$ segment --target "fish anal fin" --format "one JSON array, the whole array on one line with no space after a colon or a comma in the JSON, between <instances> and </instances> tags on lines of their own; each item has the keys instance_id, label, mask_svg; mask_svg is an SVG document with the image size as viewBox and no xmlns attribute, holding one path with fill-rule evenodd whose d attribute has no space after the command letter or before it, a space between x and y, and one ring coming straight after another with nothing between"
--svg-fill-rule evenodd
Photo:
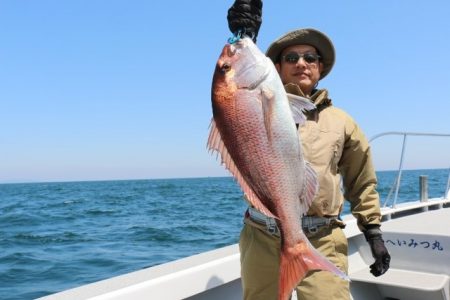
<instances>
[{"instance_id":1,"label":"fish anal fin","mask_svg":"<svg viewBox=\"0 0 450 300\"><path fill-rule=\"evenodd\" d=\"M279 287L278 300L288 300L293 290L305 276L309 270L319 270L328 271L345 280L350 281L349 277L321 254L306 240L292 247L282 250L280 261L280 268Z\"/></svg>"},{"instance_id":2,"label":"fish anal fin","mask_svg":"<svg viewBox=\"0 0 450 300\"><path fill-rule=\"evenodd\" d=\"M249 201L251 205L264 214L269 217L276 218L276 217L263 203L250 186L242 175L231 156L229 152L222 139L220 132L217 127L215 122L213 118L210 125L210 131L207 144L208 150L211 152L216 152L220 154L222 166L223 164L227 170L229 170L236 180L245 194L245 198Z\"/></svg>"}]
</instances>

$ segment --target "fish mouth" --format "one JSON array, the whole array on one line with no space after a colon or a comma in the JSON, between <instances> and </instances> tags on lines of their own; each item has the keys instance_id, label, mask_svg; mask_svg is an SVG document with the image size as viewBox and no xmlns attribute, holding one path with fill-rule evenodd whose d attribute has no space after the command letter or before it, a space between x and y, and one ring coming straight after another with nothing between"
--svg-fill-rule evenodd
<instances>
[{"instance_id":1,"label":"fish mouth","mask_svg":"<svg viewBox=\"0 0 450 300\"><path fill-rule=\"evenodd\" d=\"M236 54L237 50L237 47L231 44L228 44L225 51L226 51L226 53L228 57L232 57Z\"/></svg>"}]
</instances>

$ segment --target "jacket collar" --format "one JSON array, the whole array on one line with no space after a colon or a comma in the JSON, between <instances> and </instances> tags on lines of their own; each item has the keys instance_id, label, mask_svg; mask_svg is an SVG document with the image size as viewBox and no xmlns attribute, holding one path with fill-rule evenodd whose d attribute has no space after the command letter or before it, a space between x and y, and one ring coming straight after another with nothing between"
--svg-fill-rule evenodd
<instances>
[{"instance_id":1,"label":"jacket collar","mask_svg":"<svg viewBox=\"0 0 450 300\"><path fill-rule=\"evenodd\" d=\"M289 83L284 86L287 93L289 93L297 95L302 97L309 98L313 104L314 103L317 106L318 110L322 110L324 108L332 105L332 101L331 100L328 96L328 91L325 89L315 89L310 97L306 97L300 88L297 84Z\"/></svg>"}]
</instances>

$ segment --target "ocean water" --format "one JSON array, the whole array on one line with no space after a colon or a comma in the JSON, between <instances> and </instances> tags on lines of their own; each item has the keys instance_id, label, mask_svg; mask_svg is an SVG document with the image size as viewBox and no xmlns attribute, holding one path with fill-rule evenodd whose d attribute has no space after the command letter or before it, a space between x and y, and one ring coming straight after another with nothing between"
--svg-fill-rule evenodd
<instances>
[{"instance_id":1,"label":"ocean water","mask_svg":"<svg viewBox=\"0 0 450 300\"><path fill-rule=\"evenodd\" d=\"M32 299L74 287L232 244L237 242L243 215L246 206L239 188L231 177L218 178L175 179L85 182L6 184L0 184L0 299L6 300L19 299ZM402 179L398 203L419 199L419 175L428 175L429 197L443 197L447 182L448 169L436 170L404 171ZM386 171L378 173L380 195L384 201L396 177L396 172ZM348 205L343 212L348 214Z\"/></svg>"}]
</instances>

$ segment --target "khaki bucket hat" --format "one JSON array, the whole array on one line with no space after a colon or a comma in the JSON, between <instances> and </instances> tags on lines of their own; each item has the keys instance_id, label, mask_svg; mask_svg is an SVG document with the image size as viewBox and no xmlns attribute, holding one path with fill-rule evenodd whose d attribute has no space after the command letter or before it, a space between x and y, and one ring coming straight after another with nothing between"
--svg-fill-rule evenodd
<instances>
[{"instance_id":1,"label":"khaki bucket hat","mask_svg":"<svg viewBox=\"0 0 450 300\"><path fill-rule=\"evenodd\" d=\"M303 44L313 46L321 57L321 61L323 64L323 70L320 79L323 79L331 70L335 61L335 50L332 42L325 34L315 29L309 28L299 29L286 33L271 44L265 54L275 63L279 62L280 56L284 49L290 46Z\"/></svg>"}]
</instances>

